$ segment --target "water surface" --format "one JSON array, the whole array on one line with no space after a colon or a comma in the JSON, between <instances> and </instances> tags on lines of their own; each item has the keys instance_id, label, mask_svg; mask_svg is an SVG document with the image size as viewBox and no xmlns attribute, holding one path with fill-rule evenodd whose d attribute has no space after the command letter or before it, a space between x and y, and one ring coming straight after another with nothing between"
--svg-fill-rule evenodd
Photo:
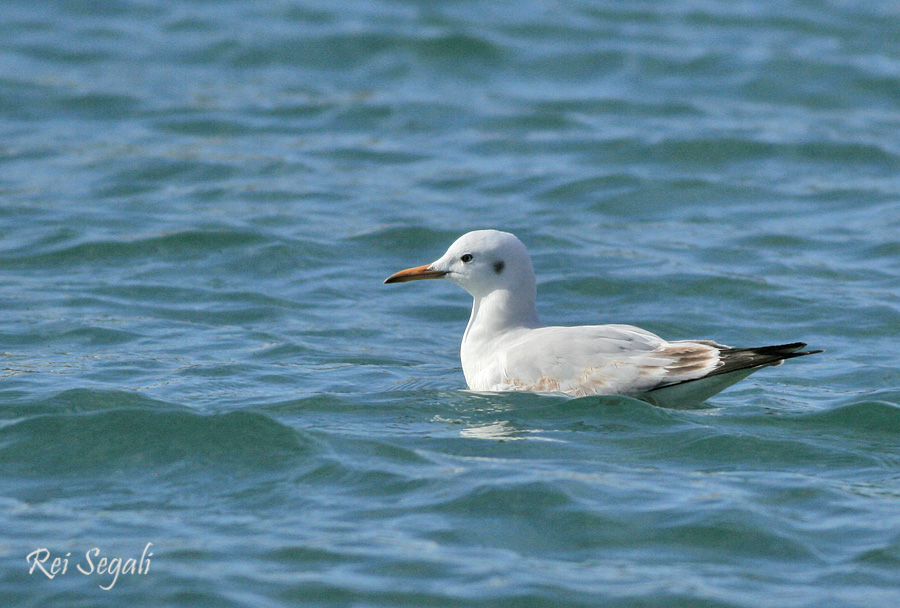
<instances>
[{"instance_id":1,"label":"water surface","mask_svg":"<svg viewBox=\"0 0 900 608\"><path fill-rule=\"evenodd\" d=\"M443 2L21 2L0 6L0 531L0 594L8 606L628 606L807 607L890 606L900 601L900 377L896 344L900 317L900 117L900 14L890 2L635 2ZM828 352L762 371L696 409L666 410L628 399L466 393L456 351L468 314L469 296L445 282L382 286L390 272L435 260L464 231L488 227L513 231L529 246L539 278L539 312L548 324L634 323L672 339L708 338L743 346L803 340ZM81 575L87 556L139 560L148 542L152 556L144 574L99 574ZM41 547L70 562L65 575L29 574L26 556Z\"/></svg>"}]
</instances>

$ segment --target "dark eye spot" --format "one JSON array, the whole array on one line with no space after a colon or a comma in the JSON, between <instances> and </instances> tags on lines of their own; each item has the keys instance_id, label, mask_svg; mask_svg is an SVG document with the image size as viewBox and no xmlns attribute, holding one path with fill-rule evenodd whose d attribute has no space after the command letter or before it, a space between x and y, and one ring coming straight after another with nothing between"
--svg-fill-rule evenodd
<instances>
[{"instance_id":1,"label":"dark eye spot","mask_svg":"<svg viewBox=\"0 0 900 608\"><path fill-rule=\"evenodd\" d=\"M504 270L505 264L502 260L498 261L493 264L493 268L496 273L499 274Z\"/></svg>"},{"instance_id":2,"label":"dark eye spot","mask_svg":"<svg viewBox=\"0 0 900 608\"><path fill-rule=\"evenodd\" d=\"M463 254L460 258L460 260L464 263L468 263L472 261L473 257L472 255L467 253L468 254Z\"/></svg>"}]
</instances>

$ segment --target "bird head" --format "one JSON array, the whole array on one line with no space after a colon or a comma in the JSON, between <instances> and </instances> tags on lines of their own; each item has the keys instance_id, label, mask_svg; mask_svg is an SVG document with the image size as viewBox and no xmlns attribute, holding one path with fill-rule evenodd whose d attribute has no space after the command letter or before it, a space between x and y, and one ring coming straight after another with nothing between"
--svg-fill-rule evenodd
<instances>
[{"instance_id":1,"label":"bird head","mask_svg":"<svg viewBox=\"0 0 900 608\"><path fill-rule=\"evenodd\" d=\"M533 292L535 283L533 268L525 247L513 234L495 230L477 230L460 236L449 248L446 253L433 263L400 271L386 279L385 284L425 279L444 278L460 286L476 298L485 296L497 290L521 290L526 288Z\"/></svg>"}]
</instances>

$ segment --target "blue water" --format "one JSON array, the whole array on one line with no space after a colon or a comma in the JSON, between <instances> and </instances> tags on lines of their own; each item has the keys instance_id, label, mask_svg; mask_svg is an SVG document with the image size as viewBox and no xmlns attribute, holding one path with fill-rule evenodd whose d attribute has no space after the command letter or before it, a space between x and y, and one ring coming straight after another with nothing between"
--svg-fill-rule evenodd
<instances>
[{"instance_id":1,"label":"blue water","mask_svg":"<svg viewBox=\"0 0 900 608\"><path fill-rule=\"evenodd\" d=\"M8 1L0 4L0 601L3 606L417 607L868 607L900 605L900 17L895 2L498 2ZM456 350L468 316L469 296L446 282L381 285L392 271L434 261L460 233L487 226L515 232L530 249L539 278L539 312L548 324L634 323L671 339L709 338L744 347L802 340L827 352L761 371L697 409L665 409L628 399L466 393ZM52 580L26 558L41 549L60 566Z\"/></svg>"}]
</instances>

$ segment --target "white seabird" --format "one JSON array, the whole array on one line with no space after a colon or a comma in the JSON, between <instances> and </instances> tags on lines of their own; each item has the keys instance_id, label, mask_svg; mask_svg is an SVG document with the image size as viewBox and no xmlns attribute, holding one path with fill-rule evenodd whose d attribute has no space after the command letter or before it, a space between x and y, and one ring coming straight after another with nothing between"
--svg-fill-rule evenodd
<instances>
[{"instance_id":1,"label":"white seabird","mask_svg":"<svg viewBox=\"0 0 900 608\"><path fill-rule=\"evenodd\" d=\"M627 395L664 406L682 406L700 403L761 368L781 364L784 360L823 351L802 351L804 342L754 348L734 348L706 340L669 341L638 327L620 324L562 327L541 325L536 309L536 280L531 261L523 244L512 234L494 230L477 230L459 237L438 261L398 272L387 278L385 284L443 277L469 292L474 300L471 315L461 343L461 361L468 388L474 391L516 391L562 393L573 396L602 395Z\"/></svg>"}]
</instances>

